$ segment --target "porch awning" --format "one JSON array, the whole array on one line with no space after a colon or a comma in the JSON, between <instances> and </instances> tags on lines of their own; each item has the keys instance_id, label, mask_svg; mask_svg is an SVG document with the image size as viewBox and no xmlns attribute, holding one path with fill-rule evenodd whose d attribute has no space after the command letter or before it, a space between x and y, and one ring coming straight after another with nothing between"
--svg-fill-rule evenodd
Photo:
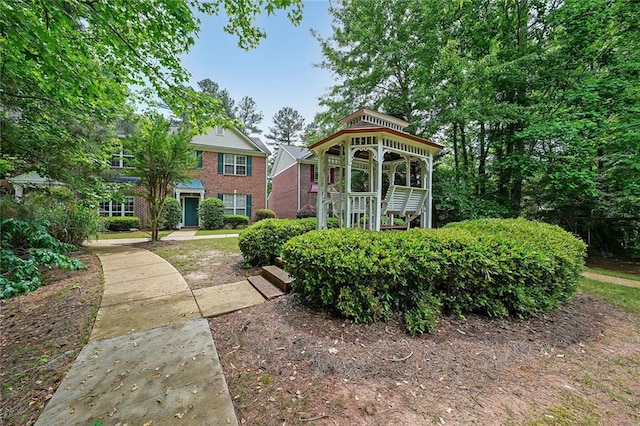
<instances>
[{"instance_id":1,"label":"porch awning","mask_svg":"<svg viewBox=\"0 0 640 426\"><path fill-rule=\"evenodd\" d=\"M203 184L201 180L195 179L182 183L179 183L176 185L176 189L185 190L203 190L205 189Z\"/></svg>"}]
</instances>

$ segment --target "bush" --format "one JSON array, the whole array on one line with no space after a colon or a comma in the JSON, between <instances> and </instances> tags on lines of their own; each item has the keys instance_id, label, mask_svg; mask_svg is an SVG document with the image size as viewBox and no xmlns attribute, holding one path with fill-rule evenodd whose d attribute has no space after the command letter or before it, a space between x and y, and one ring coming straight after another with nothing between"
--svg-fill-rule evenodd
<instances>
[{"instance_id":1,"label":"bush","mask_svg":"<svg viewBox=\"0 0 640 426\"><path fill-rule=\"evenodd\" d=\"M103 226L97 210L80 204L71 191L67 188L53 188L46 191L40 191L29 193L25 199L21 208L17 211L19 218L29 221L46 221L48 233L58 240L72 245L79 246L102 230Z\"/></svg>"},{"instance_id":2,"label":"bush","mask_svg":"<svg viewBox=\"0 0 640 426\"><path fill-rule=\"evenodd\" d=\"M103 230L102 222L97 211L74 203L61 204L49 211L45 218L48 223L48 230L51 235L58 240L75 246L79 246L96 235Z\"/></svg>"},{"instance_id":3,"label":"bush","mask_svg":"<svg viewBox=\"0 0 640 426\"><path fill-rule=\"evenodd\" d=\"M316 207L310 204L307 204L297 211L296 216L299 219L303 218L316 217L317 213L316 211Z\"/></svg>"},{"instance_id":4,"label":"bush","mask_svg":"<svg viewBox=\"0 0 640 426\"><path fill-rule=\"evenodd\" d=\"M171 197L164 200L165 201L159 217L159 230L165 230L176 229L178 226L182 218L182 209L180 203L176 198Z\"/></svg>"},{"instance_id":5,"label":"bush","mask_svg":"<svg viewBox=\"0 0 640 426\"><path fill-rule=\"evenodd\" d=\"M272 218L276 218L276 215L274 211L270 209L258 209L256 212L255 216L255 220L258 221L265 219Z\"/></svg>"},{"instance_id":6,"label":"bush","mask_svg":"<svg viewBox=\"0 0 640 426\"><path fill-rule=\"evenodd\" d=\"M39 221L29 221L12 218L3 218L0 223L0 299L11 297L21 293L35 290L42 285L40 271L41 267L57 266L58 268L74 270L85 269L85 267L79 260L65 256L64 254L75 249L73 245L61 242L52 237L47 231L45 222Z\"/></svg>"},{"instance_id":7,"label":"bush","mask_svg":"<svg viewBox=\"0 0 640 426\"><path fill-rule=\"evenodd\" d=\"M239 247L243 254L245 261L253 265L271 265L280 254L283 246L290 238L317 229L317 221L314 217L300 220L294 219L265 219L255 223L240 234L239 241ZM333 218L328 221L328 226L333 227L338 227L338 221Z\"/></svg>"},{"instance_id":8,"label":"bush","mask_svg":"<svg viewBox=\"0 0 640 426\"><path fill-rule=\"evenodd\" d=\"M210 230L215 229L221 229L224 225L224 202L218 198L211 197L206 199L199 204L198 212L201 228Z\"/></svg>"},{"instance_id":9,"label":"bush","mask_svg":"<svg viewBox=\"0 0 640 426\"><path fill-rule=\"evenodd\" d=\"M553 309L574 294L582 269L585 250L584 243L556 226L522 220L498 220L494 219L457 223L442 229L415 229L400 233L374 232L355 229L312 231L289 240L282 249L287 271L294 277L293 291L300 293L303 301L312 306L335 311L355 321L369 322L386 319L395 312L402 314L407 330L412 333L433 332L440 310L461 315L474 312L492 317L510 315L523 317Z\"/></svg>"},{"instance_id":10,"label":"bush","mask_svg":"<svg viewBox=\"0 0 640 426\"><path fill-rule=\"evenodd\" d=\"M242 215L224 215L224 226L226 227L228 226L234 229L238 228L239 226L244 227L248 225L249 221L249 217Z\"/></svg>"},{"instance_id":11,"label":"bush","mask_svg":"<svg viewBox=\"0 0 640 426\"><path fill-rule=\"evenodd\" d=\"M138 217L134 216L129 216L125 217L116 216L112 217L105 217L101 218L104 228L111 231L128 231L131 229L136 229L140 228L140 221Z\"/></svg>"}]
</instances>

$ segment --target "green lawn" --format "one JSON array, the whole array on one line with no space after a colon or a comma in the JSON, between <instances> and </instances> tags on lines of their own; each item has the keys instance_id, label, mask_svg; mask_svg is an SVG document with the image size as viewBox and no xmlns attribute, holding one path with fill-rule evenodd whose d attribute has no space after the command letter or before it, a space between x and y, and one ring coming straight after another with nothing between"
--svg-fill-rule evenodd
<instances>
[{"instance_id":1,"label":"green lawn","mask_svg":"<svg viewBox=\"0 0 640 426\"><path fill-rule=\"evenodd\" d=\"M245 229L221 229L217 230L199 230L196 232L196 236L215 235L236 234L240 234Z\"/></svg>"},{"instance_id":2,"label":"green lawn","mask_svg":"<svg viewBox=\"0 0 640 426\"><path fill-rule=\"evenodd\" d=\"M137 238L151 238L151 235L149 231L137 231L133 232L110 232L102 233L98 234L98 240L114 239ZM159 231L159 237L161 238L171 233L173 231Z\"/></svg>"},{"instance_id":3,"label":"green lawn","mask_svg":"<svg viewBox=\"0 0 640 426\"><path fill-rule=\"evenodd\" d=\"M587 267L586 270L588 272L620 278L638 281L640 281L640 276L638 275L611 270L599 268Z\"/></svg>"},{"instance_id":4,"label":"green lawn","mask_svg":"<svg viewBox=\"0 0 640 426\"><path fill-rule=\"evenodd\" d=\"M630 287L622 285L607 283L585 278L581 278L579 290L592 295L601 299L619 306L626 311L635 314L640 314L640 288Z\"/></svg>"}]
</instances>

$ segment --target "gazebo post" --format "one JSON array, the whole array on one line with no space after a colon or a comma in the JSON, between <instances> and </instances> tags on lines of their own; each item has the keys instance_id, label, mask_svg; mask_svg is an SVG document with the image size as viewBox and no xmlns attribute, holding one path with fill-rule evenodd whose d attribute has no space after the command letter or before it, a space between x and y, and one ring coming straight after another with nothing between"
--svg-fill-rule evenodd
<instances>
[{"instance_id":1,"label":"gazebo post","mask_svg":"<svg viewBox=\"0 0 640 426\"><path fill-rule=\"evenodd\" d=\"M326 150L320 153L318 157L318 182L316 214L318 223L317 224L318 229L327 229L327 219L324 206L325 202L327 184L326 183L326 168L328 163L326 160L327 155Z\"/></svg>"},{"instance_id":2,"label":"gazebo post","mask_svg":"<svg viewBox=\"0 0 640 426\"><path fill-rule=\"evenodd\" d=\"M382 177L384 157L384 152L383 145L379 139L377 147L377 161L376 180L377 178L376 187L377 194L376 198L377 202L374 210L375 214L375 230L380 232L381 226L382 197L382 185L383 181Z\"/></svg>"},{"instance_id":3,"label":"gazebo post","mask_svg":"<svg viewBox=\"0 0 640 426\"><path fill-rule=\"evenodd\" d=\"M342 203L345 216L345 227L347 228L351 227L352 223L351 212L351 201L350 197L351 191L351 179L352 163L354 155L351 148L350 138L347 138L345 142L346 160L345 190L343 196L343 203Z\"/></svg>"},{"instance_id":4,"label":"gazebo post","mask_svg":"<svg viewBox=\"0 0 640 426\"><path fill-rule=\"evenodd\" d=\"M426 213L427 217L426 222L426 228L432 228L432 182L433 160L433 155L431 152L428 158L427 186L428 191L427 200L427 206Z\"/></svg>"}]
</instances>

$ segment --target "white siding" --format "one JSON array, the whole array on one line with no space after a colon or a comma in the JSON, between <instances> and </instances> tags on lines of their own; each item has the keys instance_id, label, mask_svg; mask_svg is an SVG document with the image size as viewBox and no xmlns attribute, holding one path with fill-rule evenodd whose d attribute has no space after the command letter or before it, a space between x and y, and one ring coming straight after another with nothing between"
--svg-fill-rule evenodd
<instances>
[{"instance_id":1,"label":"white siding","mask_svg":"<svg viewBox=\"0 0 640 426\"><path fill-rule=\"evenodd\" d=\"M193 138L191 142L193 144L205 147L222 148L229 150L243 150L260 152L254 144L240 132L234 129L224 129L223 135L218 135L219 131L215 128L202 135L198 135Z\"/></svg>"},{"instance_id":2,"label":"white siding","mask_svg":"<svg viewBox=\"0 0 640 426\"><path fill-rule=\"evenodd\" d=\"M296 159L283 149L279 149L275 159L271 175L271 177L277 176L279 174L296 164Z\"/></svg>"}]
</instances>

